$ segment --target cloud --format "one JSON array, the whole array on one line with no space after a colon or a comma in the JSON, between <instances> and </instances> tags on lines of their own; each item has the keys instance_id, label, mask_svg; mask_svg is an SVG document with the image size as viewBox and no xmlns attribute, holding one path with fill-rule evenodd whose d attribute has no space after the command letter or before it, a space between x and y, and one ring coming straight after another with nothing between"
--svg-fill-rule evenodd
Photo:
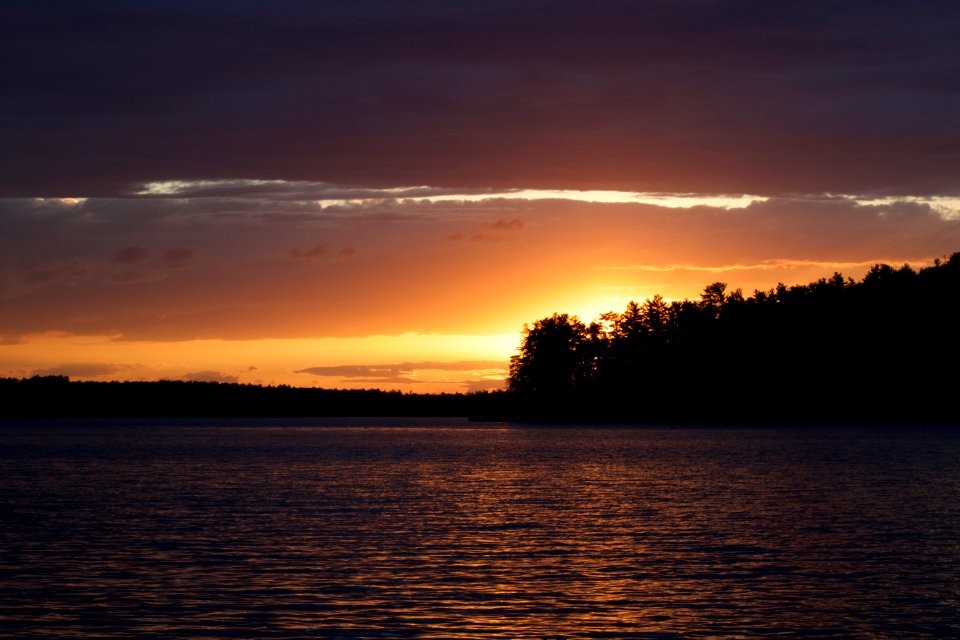
<instances>
[{"instance_id":1,"label":"cloud","mask_svg":"<svg viewBox=\"0 0 960 640\"><path fill-rule=\"evenodd\" d=\"M320 376L353 377L364 377L374 375L397 374L401 372L409 372L421 370L468 371L491 369L501 369L506 367L505 363L497 361L458 361L452 362L430 361L422 362L406 362L398 364L378 365L346 365L314 367L297 370L296 373L302 373Z\"/></svg>"},{"instance_id":2,"label":"cloud","mask_svg":"<svg viewBox=\"0 0 960 640\"><path fill-rule=\"evenodd\" d=\"M457 198L468 196L481 196L493 192L488 188L439 187L434 186L374 187L354 187L316 181L272 179L266 180L229 178L213 180L180 180L149 182L130 188L129 195L176 199L193 198L256 201L309 201L333 206L344 203L361 203L444 197Z\"/></svg>"},{"instance_id":3,"label":"cloud","mask_svg":"<svg viewBox=\"0 0 960 640\"><path fill-rule=\"evenodd\" d=\"M132 367L129 365L121 365L109 363L69 363L50 368L33 370L31 375L46 376L56 375L74 378L97 378L111 376L129 371Z\"/></svg>"},{"instance_id":4,"label":"cloud","mask_svg":"<svg viewBox=\"0 0 960 640\"><path fill-rule=\"evenodd\" d=\"M806 267L813 267L818 269L839 271L869 267L877 263L897 264L898 260L887 260L882 258L856 262L819 261L809 260L771 260L747 264L704 265L680 264L648 265L640 264L620 265L608 267L598 267L602 270L664 272L687 271L710 273L719 273L741 271L767 271Z\"/></svg>"},{"instance_id":5,"label":"cloud","mask_svg":"<svg viewBox=\"0 0 960 640\"><path fill-rule=\"evenodd\" d=\"M148 247L132 246L115 252L113 264L123 267L118 271L111 273L108 278L112 282L120 284L134 284L162 280L168 277L168 270L186 267L193 259L195 250L182 247L174 247L162 252L153 263L146 262L151 252Z\"/></svg>"},{"instance_id":6,"label":"cloud","mask_svg":"<svg viewBox=\"0 0 960 640\"><path fill-rule=\"evenodd\" d=\"M471 361L456 361L450 362L434 361L412 362L404 363L398 366L412 370L435 370L458 371L470 371L496 369L505 369L507 364L501 361L481 360L475 360Z\"/></svg>"},{"instance_id":7,"label":"cloud","mask_svg":"<svg viewBox=\"0 0 960 640\"><path fill-rule=\"evenodd\" d=\"M518 230L524 227L523 221L518 218L507 220L499 219L489 225L490 229L505 231Z\"/></svg>"},{"instance_id":8,"label":"cloud","mask_svg":"<svg viewBox=\"0 0 960 640\"><path fill-rule=\"evenodd\" d=\"M447 371L460 373L461 378L465 375L481 372L485 375L492 371L502 371L506 376L507 364L499 361L457 361L453 362L426 361L381 365L344 365L313 367L296 370L295 373L306 374L323 377L339 378L361 383L380 384L386 383L397 384L415 384L431 382L429 378L419 377L425 372ZM488 379L479 381L471 377L470 379L455 381L467 385L483 382L485 388L493 388L497 386Z\"/></svg>"},{"instance_id":9,"label":"cloud","mask_svg":"<svg viewBox=\"0 0 960 640\"><path fill-rule=\"evenodd\" d=\"M412 369L405 369L400 365L342 365L340 366L312 367L298 370L294 373L307 374L316 376L347 379L356 382L374 384L416 384L422 382L405 374L412 372Z\"/></svg>"},{"instance_id":10,"label":"cloud","mask_svg":"<svg viewBox=\"0 0 960 640\"><path fill-rule=\"evenodd\" d=\"M87 268L75 261L59 262L53 264L43 265L35 262L26 265L21 272L22 281L29 285L42 285L57 282L77 282L85 278L88 273Z\"/></svg>"},{"instance_id":11,"label":"cloud","mask_svg":"<svg viewBox=\"0 0 960 640\"><path fill-rule=\"evenodd\" d=\"M295 247L288 252L291 257L298 258L310 258L322 256L327 254L329 250L326 244L317 244L307 250L300 247Z\"/></svg>"},{"instance_id":12,"label":"cloud","mask_svg":"<svg viewBox=\"0 0 960 640\"><path fill-rule=\"evenodd\" d=\"M159 263L161 267L169 269L181 268L186 266L194 259L194 250L183 247L175 247L163 252L159 258Z\"/></svg>"},{"instance_id":13,"label":"cloud","mask_svg":"<svg viewBox=\"0 0 960 640\"><path fill-rule=\"evenodd\" d=\"M129 264L145 260L149 255L150 251L148 247L138 246L132 246L118 250L114 255L113 262L116 264Z\"/></svg>"},{"instance_id":14,"label":"cloud","mask_svg":"<svg viewBox=\"0 0 960 640\"><path fill-rule=\"evenodd\" d=\"M233 183L201 186L164 195L290 198L277 179L379 188L426 184L464 188L612 188L644 191L783 194L794 193L957 194L956 65L960 55L953 0L853 2L849 3L679 0L675 2L558 3L534 0L472 2L243 3L174 1L162 3L107 3L93 13L76 4L0 3L0 35L5 45L4 96L0 106L0 196L85 196L131 194L146 185L223 178Z\"/></svg>"},{"instance_id":15,"label":"cloud","mask_svg":"<svg viewBox=\"0 0 960 640\"><path fill-rule=\"evenodd\" d=\"M113 335L127 341L393 335L409 332L469 335L511 332L543 313L570 308L589 318L592 305L618 309L625 302L602 288L616 287L621 296L693 296L720 270L733 287L766 289L779 281L800 282L839 270L852 276L876 261L922 264L960 249L960 219L946 217L931 203L892 199L864 203L836 196L773 198L740 207L695 206L667 208L649 204L507 199L466 202L385 201L329 210L310 202L138 196L106 199L92 198L73 205L56 200L0 199L0 334L8 339L48 330L81 335ZM308 254L322 237L328 253L314 259L293 259L285 252L292 246ZM148 257L130 262L114 262L119 249L149 248ZM474 233L504 236L501 242L469 241ZM460 234L461 242L441 241Z\"/></svg>"},{"instance_id":16,"label":"cloud","mask_svg":"<svg viewBox=\"0 0 960 640\"><path fill-rule=\"evenodd\" d=\"M330 255L333 250L327 243L321 243L308 248L296 247L287 252L289 256L300 259L305 258L317 258ZM349 258L355 256L358 252L357 248L352 247L343 247L335 250L337 255L343 258Z\"/></svg>"},{"instance_id":17,"label":"cloud","mask_svg":"<svg viewBox=\"0 0 960 640\"><path fill-rule=\"evenodd\" d=\"M488 379L484 379L480 380L472 380L461 382L462 386L467 393L471 393L483 391L492 391L504 389L506 388L506 379L500 379L494 380Z\"/></svg>"},{"instance_id":18,"label":"cloud","mask_svg":"<svg viewBox=\"0 0 960 640\"><path fill-rule=\"evenodd\" d=\"M207 370L184 374L180 379L187 381L209 382L230 383L238 383L238 377L233 375L226 374L216 371Z\"/></svg>"},{"instance_id":19,"label":"cloud","mask_svg":"<svg viewBox=\"0 0 960 640\"><path fill-rule=\"evenodd\" d=\"M455 242L463 240L468 240L474 242L498 242L504 239L508 233L521 230L525 226L523 221L518 218L511 219L496 219L495 221L481 225L479 229L467 233L461 232L452 233L445 236L445 240Z\"/></svg>"},{"instance_id":20,"label":"cloud","mask_svg":"<svg viewBox=\"0 0 960 640\"><path fill-rule=\"evenodd\" d=\"M370 366L360 365L341 365L337 366L313 367L296 370L296 373L300 373L328 377L362 378L387 375L396 376L402 371L401 365L374 365Z\"/></svg>"},{"instance_id":21,"label":"cloud","mask_svg":"<svg viewBox=\"0 0 960 640\"><path fill-rule=\"evenodd\" d=\"M125 269L114 274L109 278L111 282L122 284L127 284L142 283L162 279L162 274L148 268L135 269Z\"/></svg>"}]
</instances>

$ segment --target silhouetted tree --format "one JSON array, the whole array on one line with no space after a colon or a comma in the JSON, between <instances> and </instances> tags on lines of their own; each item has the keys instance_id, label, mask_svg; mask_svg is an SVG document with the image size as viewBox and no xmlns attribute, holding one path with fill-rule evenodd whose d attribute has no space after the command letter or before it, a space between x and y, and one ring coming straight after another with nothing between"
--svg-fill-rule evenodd
<instances>
[{"instance_id":1,"label":"silhouetted tree","mask_svg":"<svg viewBox=\"0 0 960 640\"><path fill-rule=\"evenodd\" d=\"M627 305L625 311L616 320L614 324L614 333L613 335L615 339L630 339L639 337L646 333L647 329L643 313L640 305L632 300Z\"/></svg>"},{"instance_id":2,"label":"silhouetted tree","mask_svg":"<svg viewBox=\"0 0 960 640\"><path fill-rule=\"evenodd\" d=\"M578 379L584 378L583 369L589 361L584 346L587 340L587 327L575 316L555 313L550 317L539 320L524 328L519 354L511 359L509 386L512 390L556 396L573 393Z\"/></svg>"},{"instance_id":3,"label":"silhouetted tree","mask_svg":"<svg viewBox=\"0 0 960 640\"><path fill-rule=\"evenodd\" d=\"M656 336L660 336L664 333L669 321L669 307L661 295L657 294L645 302L642 307L643 322L650 334Z\"/></svg>"},{"instance_id":4,"label":"silhouetted tree","mask_svg":"<svg viewBox=\"0 0 960 640\"><path fill-rule=\"evenodd\" d=\"M701 295L701 303L703 308L711 312L715 315L719 315L726 299L725 292L727 284L722 282L714 282L706 287Z\"/></svg>"},{"instance_id":5,"label":"silhouetted tree","mask_svg":"<svg viewBox=\"0 0 960 640\"><path fill-rule=\"evenodd\" d=\"M951 400L954 363L960 358L960 310L960 252L917 271L905 266L874 265L859 283L838 273L805 285L779 285L768 291L756 291L747 299L739 288L729 293L725 282L708 284L698 301L682 300L667 304L659 295L639 304L632 300L622 313L607 312L588 327L565 314L555 314L526 328L520 351L511 365L510 389L525 393L532 406L578 406L582 415L623 419L643 415L657 419L698 419L891 420L960 418Z\"/></svg>"}]
</instances>

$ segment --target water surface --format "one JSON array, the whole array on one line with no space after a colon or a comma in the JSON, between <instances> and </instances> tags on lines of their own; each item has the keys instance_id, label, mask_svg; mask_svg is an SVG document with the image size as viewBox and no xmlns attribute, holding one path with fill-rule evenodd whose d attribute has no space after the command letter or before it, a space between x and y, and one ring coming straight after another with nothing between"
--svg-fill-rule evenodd
<instances>
[{"instance_id":1,"label":"water surface","mask_svg":"<svg viewBox=\"0 0 960 640\"><path fill-rule=\"evenodd\" d=\"M0 433L0 637L526 638L821 638L960 637L960 431L947 428L536 428L403 419L371 421L323 421L309 425L236 422L5 426Z\"/></svg>"}]
</instances>

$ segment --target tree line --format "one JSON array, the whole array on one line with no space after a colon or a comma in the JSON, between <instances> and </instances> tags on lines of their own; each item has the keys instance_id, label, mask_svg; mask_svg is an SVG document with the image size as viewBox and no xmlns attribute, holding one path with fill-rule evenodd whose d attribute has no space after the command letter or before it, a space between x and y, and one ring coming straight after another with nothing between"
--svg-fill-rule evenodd
<instances>
[{"instance_id":1,"label":"tree line","mask_svg":"<svg viewBox=\"0 0 960 640\"><path fill-rule=\"evenodd\" d=\"M895 423L960 422L960 375L960 252L920 269L877 264L859 281L837 274L808 284L776 287L747 296L719 281L708 285L697 300L668 301L659 295L586 323L572 315L557 312L524 327L517 354L511 360L507 390L464 394L414 394L395 391L321 389L204 382L77 382L58 375L24 379L0 378L0 418L71 417L280 416L470 416L478 419L567 422L690 423Z\"/></svg>"},{"instance_id":2,"label":"tree line","mask_svg":"<svg viewBox=\"0 0 960 640\"><path fill-rule=\"evenodd\" d=\"M91 418L232 417L446 416L464 416L471 412L472 400L465 394L422 394L372 389L330 389L293 387L288 385L266 386L247 384L164 380L147 382L136 381L120 382L73 381L65 376L36 376L29 378L0 378L0 419L35 418Z\"/></svg>"},{"instance_id":3,"label":"tree line","mask_svg":"<svg viewBox=\"0 0 960 640\"><path fill-rule=\"evenodd\" d=\"M920 269L877 264L859 281L838 274L803 285L779 286L747 296L719 281L705 287L699 300L668 301L658 295L640 303L631 301L622 313L610 312L587 324L571 314L557 313L525 326L518 352L512 359L504 411L524 419L545 420L675 422L920 422L957 420L957 370L960 351L960 252Z\"/></svg>"}]
</instances>

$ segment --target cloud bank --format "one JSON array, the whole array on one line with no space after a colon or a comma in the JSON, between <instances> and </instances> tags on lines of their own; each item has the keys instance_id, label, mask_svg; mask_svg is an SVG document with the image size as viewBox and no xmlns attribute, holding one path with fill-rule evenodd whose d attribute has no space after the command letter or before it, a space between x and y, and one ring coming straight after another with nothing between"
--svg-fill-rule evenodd
<instances>
[{"instance_id":1,"label":"cloud bank","mask_svg":"<svg viewBox=\"0 0 960 640\"><path fill-rule=\"evenodd\" d=\"M960 84L960 9L953 0L847 2L742 0L651 2L558 3L546 0L451 2L227 2L223 0L173 0L161 3L46 3L12 0L0 4L0 80L4 88L0 102L0 196L104 196L128 193L147 182L246 178L260 181L244 188L263 195L275 180L309 180L365 187L398 187L423 184L476 189L533 187L778 195L820 193L919 195L960 193L956 169L960 164Z\"/></svg>"},{"instance_id":2,"label":"cloud bank","mask_svg":"<svg viewBox=\"0 0 960 640\"><path fill-rule=\"evenodd\" d=\"M80 335L110 335L125 340L252 339L416 333L486 334L516 332L523 323L559 309L585 313L621 308L627 300L660 293L669 297L694 297L709 280L723 279L748 290L819 277L837 270L855 276L875 262L925 262L960 249L960 218L927 203L897 200L865 204L841 197L772 198L742 207L662 207L644 204L511 199L456 201L379 200L340 206L319 206L313 201L207 197L179 198L143 196L78 200L0 199L0 334L7 343L33 333L57 331Z\"/></svg>"},{"instance_id":3,"label":"cloud bank","mask_svg":"<svg viewBox=\"0 0 960 640\"><path fill-rule=\"evenodd\" d=\"M461 361L447 362L425 361L380 365L343 365L310 367L294 371L296 373L371 385L398 385L435 384L439 381L449 384L456 384L466 391L476 391L503 388L507 372L507 363L499 361Z\"/></svg>"}]
</instances>

